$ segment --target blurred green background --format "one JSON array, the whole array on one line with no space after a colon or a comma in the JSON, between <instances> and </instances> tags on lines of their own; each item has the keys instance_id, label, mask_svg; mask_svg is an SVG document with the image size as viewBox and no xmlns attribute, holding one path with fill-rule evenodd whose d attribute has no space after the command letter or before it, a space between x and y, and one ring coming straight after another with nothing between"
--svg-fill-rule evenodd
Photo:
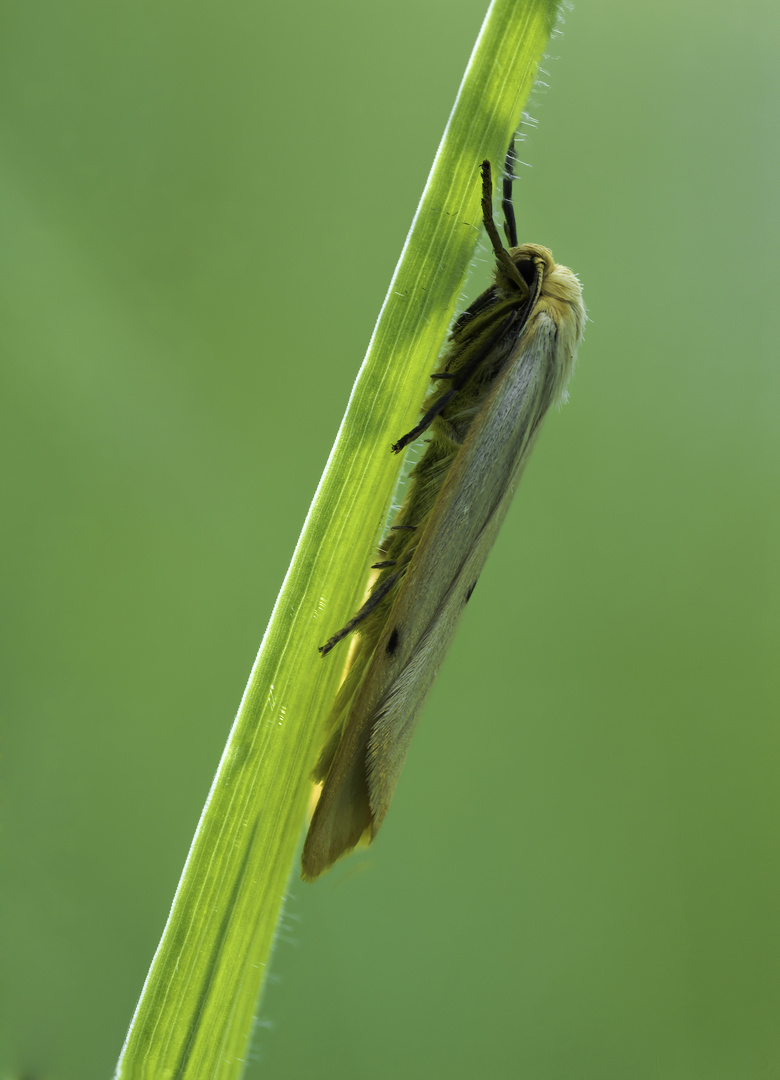
<instances>
[{"instance_id":1,"label":"blurred green background","mask_svg":"<svg viewBox=\"0 0 780 1080\"><path fill-rule=\"evenodd\" d=\"M777 626L779 521L776 333L780 17L775 2L629 5L595 0L570 11L529 109L540 125L524 145L517 201L521 238L546 244L581 275L591 318L567 408L551 417L426 710L387 823L373 850L344 862L313 887L292 880L247 1076L353 1078L519 1076L542 1080L742 1080L779 1075ZM475 0L305 3L11 3L5 5L1 49L2 350L4 851L3 1075L78 1080L109 1077L161 932L196 823L257 647L339 422L485 9Z\"/></svg>"}]
</instances>

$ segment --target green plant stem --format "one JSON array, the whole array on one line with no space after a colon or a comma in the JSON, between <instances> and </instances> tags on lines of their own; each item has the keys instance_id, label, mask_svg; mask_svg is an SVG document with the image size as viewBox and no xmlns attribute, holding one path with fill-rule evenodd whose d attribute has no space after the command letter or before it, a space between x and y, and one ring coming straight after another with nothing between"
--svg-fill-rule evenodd
<instances>
[{"instance_id":1,"label":"green plant stem","mask_svg":"<svg viewBox=\"0 0 780 1080\"><path fill-rule=\"evenodd\" d=\"M402 462L388 451L397 435L413 426L479 236L479 165L487 157L499 176L510 136L516 131L556 14L555 0L494 0L486 17L356 383L333 450L316 493L262 643L188 857L163 936L157 949L117 1068L117 1077L189 1080L224 1080L242 1075L255 1013L310 793L309 775L340 675L340 664L319 659L317 648L358 607L376 540L375 523L384 518Z\"/></svg>"}]
</instances>

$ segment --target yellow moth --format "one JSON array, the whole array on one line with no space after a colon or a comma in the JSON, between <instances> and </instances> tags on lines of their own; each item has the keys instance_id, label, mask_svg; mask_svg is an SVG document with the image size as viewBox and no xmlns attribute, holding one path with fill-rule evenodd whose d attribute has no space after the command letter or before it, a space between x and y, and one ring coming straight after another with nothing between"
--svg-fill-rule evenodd
<instances>
[{"instance_id":1,"label":"yellow moth","mask_svg":"<svg viewBox=\"0 0 780 1080\"><path fill-rule=\"evenodd\" d=\"M503 246L493 219L491 166L487 160L482 165L482 217L496 257L495 281L454 323L441 369L423 406L421 422L392 447L397 453L427 431L428 446L411 473L407 497L381 546L376 577L362 609L319 650L325 655L354 630L355 637L347 671L330 716L329 733L314 771L314 779L324 784L303 847L302 876L311 881L362 840L373 840L388 810L422 707L497 534L549 406L564 399L586 319L579 282L568 268L556 264L549 250L533 243L518 246L511 197L513 149L510 145L502 196L508 249Z\"/></svg>"}]
</instances>

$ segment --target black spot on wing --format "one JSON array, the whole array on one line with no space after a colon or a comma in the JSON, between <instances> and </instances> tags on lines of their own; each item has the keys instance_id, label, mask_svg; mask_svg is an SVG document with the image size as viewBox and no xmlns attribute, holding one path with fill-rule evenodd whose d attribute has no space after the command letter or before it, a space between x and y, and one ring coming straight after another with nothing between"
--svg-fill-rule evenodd
<instances>
[{"instance_id":1,"label":"black spot on wing","mask_svg":"<svg viewBox=\"0 0 780 1080\"><path fill-rule=\"evenodd\" d=\"M389 637L386 646L386 653L390 656L394 655L399 643L399 633L397 628L394 628Z\"/></svg>"},{"instance_id":2,"label":"black spot on wing","mask_svg":"<svg viewBox=\"0 0 780 1080\"><path fill-rule=\"evenodd\" d=\"M474 581L467 591L464 603L464 607L468 602L472 595L478 581Z\"/></svg>"}]
</instances>

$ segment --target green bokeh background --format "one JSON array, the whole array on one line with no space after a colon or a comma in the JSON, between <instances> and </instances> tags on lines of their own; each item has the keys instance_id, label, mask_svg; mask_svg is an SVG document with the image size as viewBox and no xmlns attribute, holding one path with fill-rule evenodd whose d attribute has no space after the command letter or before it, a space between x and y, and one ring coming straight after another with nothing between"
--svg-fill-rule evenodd
<instances>
[{"instance_id":1,"label":"green bokeh background","mask_svg":"<svg viewBox=\"0 0 780 1080\"><path fill-rule=\"evenodd\" d=\"M525 144L517 202L522 239L544 243L581 275L591 318L567 408L550 419L429 704L379 842L311 887L292 880L247 1076L353 1078L519 1076L542 1080L752 1080L780 1070L777 668L780 535L777 342L779 16L775 2L628 5L619 0L579 0L529 107L541 124ZM86 1080L109 1077L166 917L196 823L266 621L338 425L485 8L472 0L266 4L11 2L1 38L2 349L4 850L3 1075Z\"/></svg>"}]
</instances>

